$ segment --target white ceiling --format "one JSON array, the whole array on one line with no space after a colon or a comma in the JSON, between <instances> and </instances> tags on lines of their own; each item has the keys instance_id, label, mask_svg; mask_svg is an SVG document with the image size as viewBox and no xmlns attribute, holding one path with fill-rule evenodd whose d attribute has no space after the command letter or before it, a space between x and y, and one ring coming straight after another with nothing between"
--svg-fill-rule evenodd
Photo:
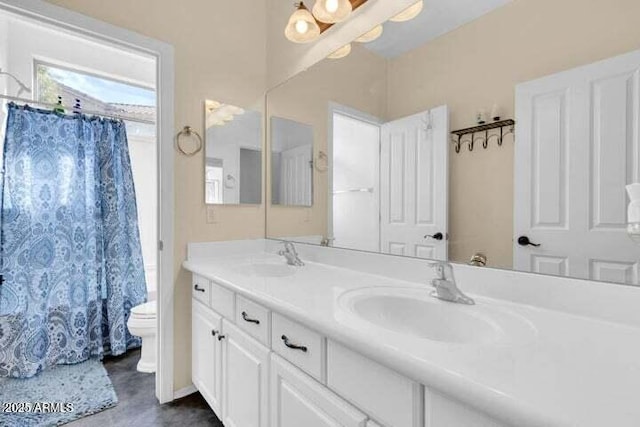
<instances>
[{"instance_id":1,"label":"white ceiling","mask_svg":"<svg viewBox=\"0 0 640 427\"><path fill-rule=\"evenodd\" d=\"M392 58L412 50L439 36L451 31L483 15L512 1L513 0L424 0L424 9L417 17L410 21L401 23L390 22L384 23L384 33L378 40L364 45L369 49L386 58Z\"/></svg>"}]
</instances>

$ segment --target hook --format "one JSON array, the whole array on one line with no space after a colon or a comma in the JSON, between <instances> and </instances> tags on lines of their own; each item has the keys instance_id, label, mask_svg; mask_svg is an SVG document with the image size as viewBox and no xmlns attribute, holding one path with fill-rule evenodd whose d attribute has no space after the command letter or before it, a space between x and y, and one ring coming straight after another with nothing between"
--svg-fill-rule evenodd
<instances>
[{"instance_id":1,"label":"hook","mask_svg":"<svg viewBox=\"0 0 640 427\"><path fill-rule=\"evenodd\" d=\"M460 135L458 135L457 141L454 141L455 144L454 148L456 153L460 153L461 147L461 140L462 136Z\"/></svg>"}]
</instances>

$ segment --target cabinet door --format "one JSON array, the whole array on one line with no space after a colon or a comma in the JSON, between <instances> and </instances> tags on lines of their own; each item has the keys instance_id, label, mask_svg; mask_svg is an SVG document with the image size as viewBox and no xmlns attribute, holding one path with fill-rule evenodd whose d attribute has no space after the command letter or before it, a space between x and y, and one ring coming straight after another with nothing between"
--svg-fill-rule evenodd
<instances>
[{"instance_id":1,"label":"cabinet door","mask_svg":"<svg viewBox=\"0 0 640 427\"><path fill-rule=\"evenodd\" d=\"M216 336L221 332L222 321L221 317L198 301L193 298L192 303L192 382L215 412L219 415L221 407L221 389L222 383L221 373L222 369L221 346Z\"/></svg>"},{"instance_id":2,"label":"cabinet door","mask_svg":"<svg viewBox=\"0 0 640 427\"><path fill-rule=\"evenodd\" d=\"M270 350L240 330L225 319L223 323L223 392L224 397L222 414L224 425L228 427L266 427L268 423L268 408L269 356Z\"/></svg>"},{"instance_id":3,"label":"cabinet door","mask_svg":"<svg viewBox=\"0 0 640 427\"><path fill-rule=\"evenodd\" d=\"M271 359L271 427L366 427L367 416L356 409L297 368L273 353Z\"/></svg>"}]
</instances>

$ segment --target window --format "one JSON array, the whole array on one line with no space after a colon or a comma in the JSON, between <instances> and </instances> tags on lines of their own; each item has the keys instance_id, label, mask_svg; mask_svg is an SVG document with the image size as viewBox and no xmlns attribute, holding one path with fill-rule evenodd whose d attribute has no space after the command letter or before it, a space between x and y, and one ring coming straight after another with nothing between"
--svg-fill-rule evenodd
<instances>
[{"instance_id":1,"label":"window","mask_svg":"<svg viewBox=\"0 0 640 427\"><path fill-rule=\"evenodd\" d=\"M79 102L81 110L114 115L147 121L155 122L156 110L156 95L154 90L115 80L40 62L35 62L37 99L43 102L54 104L60 100L64 106L75 106ZM130 136L155 137L155 125L126 120L127 124L127 131Z\"/></svg>"}]
</instances>

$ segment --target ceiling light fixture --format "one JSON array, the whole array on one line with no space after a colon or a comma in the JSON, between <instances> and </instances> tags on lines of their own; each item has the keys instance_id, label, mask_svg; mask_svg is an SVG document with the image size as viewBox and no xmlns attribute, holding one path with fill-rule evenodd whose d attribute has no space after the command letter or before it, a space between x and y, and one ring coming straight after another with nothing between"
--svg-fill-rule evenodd
<instances>
[{"instance_id":1,"label":"ceiling light fixture","mask_svg":"<svg viewBox=\"0 0 640 427\"><path fill-rule=\"evenodd\" d=\"M382 25L378 25L371 30L357 38L355 41L361 43L366 43L371 42L379 38L383 33L383 27Z\"/></svg>"},{"instance_id":2,"label":"ceiling light fixture","mask_svg":"<svg viewBox=\"0 0 640 427\"><path fill-rule=\"evenodd\" d=\"M424 4L423 0L421 0L406 9L398 14L391 18L390 21L395 22L405 22L410 20L418 16L423 9Z\"/></svg>"},{"instance_id":3,"label":"ceiling light fixture","mask_svg":"<svg viewBox=\"0 0 640 427\"><path fill-rule=\"evenodd\" d=\"M336 23L341 22L348 18L353 9L352 5L350 0L317 0L313 8L313 15L318 21L326 23Z\"/></svg>"},{"instance_id":4,"label":"ceiling light fixture","mask_svg":"<svg viewBox=\"0 0 640 427\"><path fill-rule=\"evenodd\" d=\"M347 56L351 53L351 44L348 44L338 49L329 55L328 56L329 59L339 59L343 58Z\"/></svg>"},{"instance_id":5,"label":"ceiling light fixture","mask_svg":"<svg viewBox=\"0 0 640 427\"><path fill-rule=\"evenodd\" d=\"M291 16L285 29L285 36L291 41L297 43L306 43L311 42L318 38L320 34L320 28L316 20L306 7L302 1L296 4L297 9Z\"/></svg>"}]
</instances>

